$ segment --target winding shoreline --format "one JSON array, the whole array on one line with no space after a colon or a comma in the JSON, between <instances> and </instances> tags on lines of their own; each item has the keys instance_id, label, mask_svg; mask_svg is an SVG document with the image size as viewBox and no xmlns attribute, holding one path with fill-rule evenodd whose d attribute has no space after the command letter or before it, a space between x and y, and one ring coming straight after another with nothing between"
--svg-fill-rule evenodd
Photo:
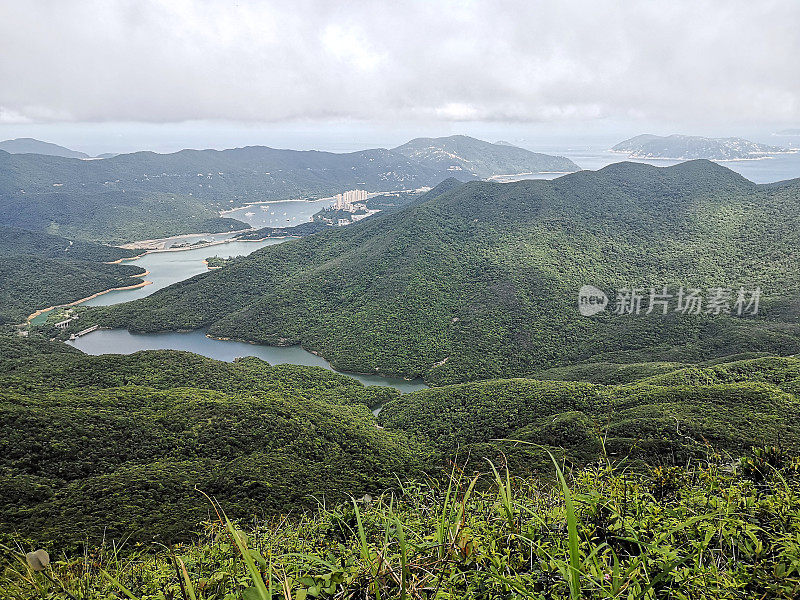
<instances>
[{"instance_id":1,"label":"winding shoreline","mask_svg":"<svg viewBox=\"0 0 800 600\"><path fill-rule=\"evenodd\" d=\"M52 306L42 309L36 311L27 317L25 325L30 325L32 320L41 315L57 308L76 306L82 303L100 296L113 291L119 291L137 289L154 283L150 281L144 280L139 283L128 286L124 286L107 289L93 294L84 298L71 302ZM146 270L144 273L133 275L130 277L140 278L149 275L151 272Z\"/></svg>"},{"instance_id":2,"label":"winding shoreline","mask_svg":"<svg viewBox=\"0 0 800 600\"><path fill-rule=\"evenodd\" d=\"M277 239L290 238L295 236L276 236L257 239L242 239L235 237L210 241L206 243L182 247L158 248L152 248L146 249L141 254L131 257L122 258L105 264L119 264L123 262L133 261L144 257L149 254L186 251L198 249L235 242L262 242L268 239ZM125 245L143 244L147 242L163 242L171 238L165 238L158 240L144 240L130 243ZM257 231L257 228L251 228L249 229L234 232L238 234ZM175 238L183 237L185 236L175 236ZM191 234L194 235L205 235L203 234ZM217 234L207 234L211 236Z\"/></svg>"},{"instance_id":3,"label":"winding shoreline","mask_svg":"<svg viewBox=\"0 0 800 600\"><path fill-rule=\"evenodd\" d=\"M128 260L133 260L151 252L166 251L174 249L163 247L152 247L155 245L164 245L167 241L196 236L233 235L233 236L255 230L254 226L241 229L222 232L204 232L174 235L166 237L132 241L116 246L120 248L135 250L144 250L144 254L134 257L119 259L123 261ZM223 240L214 240L208 243L208 245L232 240L234 238L227 238ZM181 250L202 247L199 243L197 246L175 248L174 250Z\"/></svg>"},{"instance_id":4,"label":"winding shoreline","mask_svg":"<svg viewBox=\"0 0 800 600\"><path fill-rule=\"evenodd\" d=\"M123 262L135 260L141 258L147 254L147 252L142 252L144 253L131 257L123 257L113 261L108 261L103 264L110 264L108 265L120 264Z\"/></svg>"},{"instance_id":5,"label":"winding shoreline","mask_svg":"<svg viewBox=\"0 0 800 600\"><path fill-rule=\"evenodd\" d=\"M258 342L242 338L223 336L216 336L206 332L204 337L218 341L229 341L248 344L256 346L269 346L279 348L285 348L298 347L307 352L324 360L334 372L348 376L354 375L369 376L375 376L390 379L401 379L408 382L421 381L428 387L429 387L423 376L419 377L412 377L404 374L396 373L387 373L377 370L373 372L361 371L353 371L339 370L330 359L320 352L316 350L306 348L301 341L289 344L271 344L262 342ZM447 362L447 358L442 363Z\"/></svg>"},{"instance_id":6,"label":"winding shoreline","mask_svg":"<svg viewBox=\"0 0 800 600\"><path fill-rule=\"evenodd\" d=\"M234 237L186 247L175 248L147 249L139 255L121 258L103 264L119 264L139 259L151 254L169 252L178 252L199 249L234 242L247 242L260 243L272 239L288 239L295 236L282 236L278 237L268 237L255 240L247 239L238 239ZM150 281L145 280L139 283L129 286L110 288L73 302L55 305L37 310L26 318L24 325L30 325L33 319L57 308L74 306L113 291L122 291L140 288L154 283ZM171 239L178 239L186 236L180 235L156 240L144 240L137 242L133 242L129 244L143 244L147 242L164 242ZM129 276L135 278L143 278L151 273L146 269L143 273ZM242 233L250 231L258 231L254 227L246 230L230 233ZM187 234L191 235L217 235L215 234ZM207 260L201 261L207 265Z\"/></svg>"}]
</instances>

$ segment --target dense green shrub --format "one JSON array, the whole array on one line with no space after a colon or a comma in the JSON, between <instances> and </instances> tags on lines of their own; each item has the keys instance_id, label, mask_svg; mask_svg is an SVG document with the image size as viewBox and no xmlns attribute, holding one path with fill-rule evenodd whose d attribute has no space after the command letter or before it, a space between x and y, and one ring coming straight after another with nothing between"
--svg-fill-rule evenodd
<instances>
[{"instance_id":1,"label":"dense green shrub","mask_svg":"<svg viewBox=\"0 0 800 600\"><path fill-rule=\"evenodd\" d=\"M23 555L31 546L15 545L5 553L5 569L0 576L0 591L6 600L57 597L63 589L86 600L114 597L214 600L296 598L495 598L570 599L633 598L723 600L750 598L796 598L800 590L800 486L796 470L776 469L756 486L745 472L731 472L715 463L652 470L636 474L605 466L567 472L563 487L551 487L533 479L507 478L501 469L479 486L454 470L449 481L405 482L398 492L250 524L232 524L213 511L204 532L193 543L169 547L150 545L90 548L84 556L56 555L44 574L27 567Z\"/></svg>"}]
</instances>

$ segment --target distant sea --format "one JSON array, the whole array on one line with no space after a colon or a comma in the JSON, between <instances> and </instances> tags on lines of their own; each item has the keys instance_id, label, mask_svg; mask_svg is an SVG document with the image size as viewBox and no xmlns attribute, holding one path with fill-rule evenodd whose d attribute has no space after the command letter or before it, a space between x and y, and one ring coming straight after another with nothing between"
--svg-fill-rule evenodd
<instances>
[{"instance_id":1,"label":"distant sea","mask_svg":"<svg viewBox=\"0 0 800 600\"><path fill-rule=\"evenodd\" d=\"M685 161L665 160L648 160L627 158L624 154L609 151L607 145L573 145L567 146L555 145L532 146L524 145L527 149L538 152L563 156L571 159L583 169L588 170L598 170L610 164L624 161L639 162L661 167L669 166ZM756 160L728 161L720 161L719 164L739 173L748 179L756 183L771 183L791 179L800 178L800 151L792 154L780 154L773 157ZM552 179L558 175L544 174L541 178Z\"/></svg>"},{"instance_id":2,"label":"distant sea","mask_svg":"<svg viewBox=\"0 0 800 600\"><path fill-rule=\"evenodd\" d=\"M292 227L310 221L313 214L332 205L333 198L320 199L322 200L306 201L288 200L254 204L228 212L223 216L245 222L254 228L273 227Z\"/></svg>"}]
</instances>

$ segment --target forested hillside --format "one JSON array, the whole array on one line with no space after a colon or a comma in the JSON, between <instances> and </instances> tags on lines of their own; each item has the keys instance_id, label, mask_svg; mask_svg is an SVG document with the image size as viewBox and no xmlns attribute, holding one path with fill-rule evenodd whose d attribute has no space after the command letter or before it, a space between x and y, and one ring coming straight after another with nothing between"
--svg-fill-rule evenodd
<instances>
[{"instance_id":1,"label":"forested hillside","mask_svg":"<svg viewBox=\"0 0 800 600\"><path fill-rule=\"evenodd\" d=\"M219 216L219 211L255 201L331 194L358 187L374 190L413 188L437 183L441 178L435 171L384 150L365 151L348 155L251 147L231 150L185 150L170 155L143 152L90 161L29 154L15 155L0 152L0 219L11 225L83 239L118 242L196 232L217 232L248 228L245 223Z\"/></svg>"},{"instance_id":2,"label":"forested hillside","mask_svg":"<svg viewBox=\"0 0 800 600\"><path fill-rule=\"evenodd\" d=\"M424 198L394 213L257 251L227 268L176 284L140 301L97 311L93 318L105 325L147 331L209 327L210 334L272 344L299 343L322 354L343 370L424 376L429 382L444 383L523 375L592 359L614 363L699 360L745 352L794 353L800 351L797 295L800 285L796 256L800 233L800 181L758 186L729 170L708 161L695 161L663 169L624 162L593 172L581 172L550 181L525 181L507 184L473 182ZM679 289L731 288L730 311L738 289L763 290L757 315L715 314L676 312L676 297L665 316L660 309L646 315L650 287L661 292L666 285L675 297ZM577 310L578 290L589 283L612 295L608 311L583 317ZM616 289L639 288L645 296L640 314L614 314Z\"/></svg>"},{"instance_id":3,"label":"forested hillside","mask_svg":"<svg viewBox=\"0 0 800 600\"><path fill-rule=\"evenodd\" d=\"M0 590L8 600L22 600L66 592L84 600L174 598L206 600L294 598L528 598L558 600L625 598L677 598L735 600L747 598L794 599L800 590L800 546L795 542L800 511L800 460L775 447L754 449L732 467L728 459L712 456L702 462L636 471L602 463L583 470L565 468L563 486L547 486L537 479L507 476L500 463L496 476L487 462L483 476L472 479L454 469L441 479L409 482L378 497L319 507L314 513L249 523L227 521L215 514L194 540L187 544L110 546L52 562L43 574L27 567L23 550L0 552L0 562L5 568ZM42 549L28 559L37 568Z\"/></svg>"},{"instance_id":4,"label":"forested hillside","mask_svg":"<svg viewBox=\"0 0 800 600\"><path fill-rule=\"evenodd\" d=\"M133 285L143 281L134 277L144 271L140 267L123 264L104 264L137 255L135 251L86 242L69 240L60 237L0 226L0 323L11 322L19 323L36 310L59 304L72 302L111 288Z\"/></svg>"},{"instance_id":5,"label":"forested hillside","mask_svg":"<svg viewBox=\"0 0 800 600\"><path fill-rule=\"evenodd\" d=\"M64 259L106 262L111 262L136 256L140 251L77 240L70 240L57 236L39 233L17 228L0 225L0 254L5 256L12 255L26 255L39 256L43 258Z\"/></svg>"},{"instance_id":6,"label":"forested hillside","mask_svg":"<svg viewBox=\"0 0 800 600\"><path fill-rule=\"evenodd\" d=\"M403 395L391 388L367 387L352 379L320 368L270 365L253 357L227 364L184 352L164 351L90 357L56 343L0 337L0 534L15 533L61 545L124 536L168 542L183 538L207 515L208 505L195 486L219 499L231 516L245 517L316 508L318 502L333 502L397 487L404 478L439 477L452 459L472 469L484 470L484 457L497 461L508 458L513 474L549 473L547 458L538 448L498 442L501 437L541 444L578 466L591 463L604 454L631 464L681 464L716 452L739 457L753 445L775 444L791 452L800 451L800 421L796 393L800 387L800 360L769 358L684 369L618 386L524 379L498 380L444 387ZM383 405L378 421L369 410Z\"/></svg>"},{"instance_id":7,"label":"forested hillside","mask_svg":"<svg viewBox=\"0 0 800 600\"><path fill-rule=\"evenodd\" d=\"M199 521L207 517L207 503L194 486L222 500L232 515L244 517L313 508L320 502L379 492L395 483L395 476L411 476L427 458L424 448L403 435L378 429L368 407L397 395L390 388L366 388L354 380L317 367L271 366L255 358L227 364L180 352L162 351L96 358L61 350L62 344L52 344L53 354L40 345L21 357L18 345L31 343L0 338L1 358L0 427L0 525L3 534L17 533L52 543L78 543L88 535L94 544L104 536L171 541L186 538Z\"/></svg>"},{"instance_id":8,"label":"forested hillside","mask_svg":"<svg viewBox=\"0 0 800 600\"><path fill-rule=\"evenodd\" d=\"M495 380L447 386L404 395L385 404L379 418L387 428L398 429L430 441L444 455L494 456L508 445L496 440L511 439L563 449L570 461L583 465L605 452L613 457L655 464L673 464L704 457L712 450L736 456L744 455L751 446L761 444L781 446L793 453L800 452L800 425L798 393L800 389L800 359L768 357L708 366L680 367L661 375L642 376L627 384L602 385L579 381L544 381L529 379ZM537 447L521 446L509 454L518 470L540 469L547 464Z\"/></svg>"},{"instance_id":9,"label":"forested hillside","mask_svg":"<svg viewBox=\"0 0 800 600\"><path fill-rule=\"evenodd\" d=\"M185 150L169 154L146 152L124 154L101 160L83 160L33 154L11 154L0 151L0 219L6 224L75 238L109 242L119 242L197 232L219 232L247 228L246 223L219 217L219 211L240 206L248 202L306 197L321 197L356 188L371 191L411 190L434 185L453 175L468 180L527 169L550 170L561 164L561 170L577 170L577 166L565 159L532 153L518 148L498 146L489 162L473 172L468 169L455 173L434 157L408 155L384 149L374 149L342 154L314 151L300 151L255 146L225 150ZM482 148L494 145L465 137Z\"/></svg>"},{"instance_id":10,"label":"forested hillside","mask_svg":"<svg viewBox=\"0 0 800 600\"><path fill-rule=\"evenodd\" d=\"M314 151L297 151L254 146L225 150L185 150L168 154L141 152L120 155L104 160L83 161L37 155L18 155L0 154L0 194L16 194L24 190L26 194L57 193L76 193L118 191L187 195L213 206L227 208L249 201L281 199L340 191L360 184L369 190L395 189L411 189L428 184L439 177L440 172L387 150L377 149L345 154Z\"/></svg>"}]
</instances>

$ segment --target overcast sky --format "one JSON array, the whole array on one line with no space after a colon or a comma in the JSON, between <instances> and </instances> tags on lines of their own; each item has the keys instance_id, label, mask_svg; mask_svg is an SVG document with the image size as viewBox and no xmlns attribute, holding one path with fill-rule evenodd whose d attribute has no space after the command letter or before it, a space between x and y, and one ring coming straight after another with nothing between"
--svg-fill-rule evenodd
<instances>
[{"instance_id":1,"label":"overcast sky","mask_svg":"<svg viewBox=\"0 0 800 600\"><path fill-rule=\"evenodd\" d=\"M272 124L303 123L303 127L343 122L441 130L483 123L572 129L605 123L663 123L682 128L800 126L800 1L763 1L531 1L440 2L297 0L286 2L149 0L115 1L20 0L0 2L0 131L18 132L48 124L133 123L168 124L189 121Z\"/></svg>"}]
</instances>

